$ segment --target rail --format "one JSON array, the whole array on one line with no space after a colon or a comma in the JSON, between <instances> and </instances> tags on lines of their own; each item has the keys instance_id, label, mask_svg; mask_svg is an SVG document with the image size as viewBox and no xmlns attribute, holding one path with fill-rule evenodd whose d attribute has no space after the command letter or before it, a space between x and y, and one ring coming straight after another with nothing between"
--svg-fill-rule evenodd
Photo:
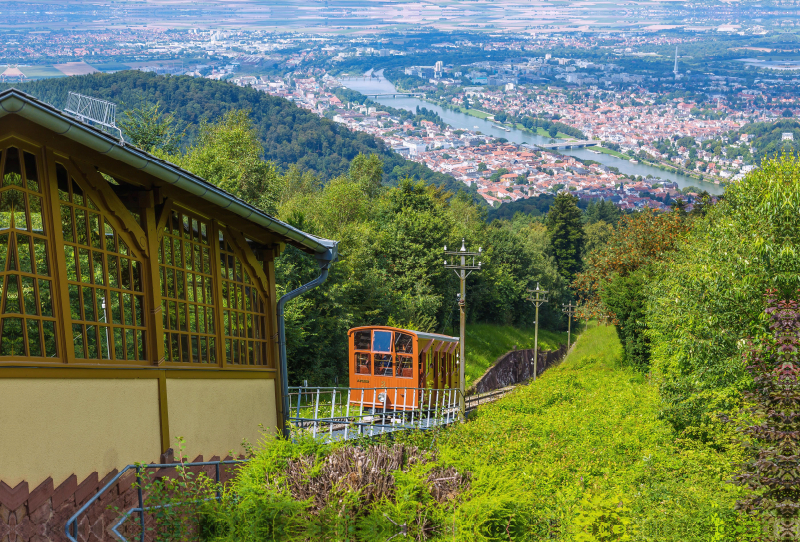
<instances>
[{"instance_id":1,"label":"rail","mask_svg":"<svg viewBox=\"0 0 800 542\"><path fill-rule=\"evenodd\" d=\"M299 386L290 388L288 395L289 408L288 415L289 434L294 438L306 435L331 441L370 437L401 430L426 430L451 424L462 416L459 405L460 389L404 388L400 387L358 388ZM469 414L482 404L492 402L512 392L512 386L478 395L466 396L465 401L465 414Z\"/></svg>"},{"instance_id":2,"label":"rail","mask_svg":"<svg viewBox=\"0 0 800 542\"><path fill-rule=\"evenodd\" d=\"M496 401L513 391L514 386L508 386L503 388L479 394L470 395L465 398L465 407L468 414L476 409L479 405Z\"/></svg>"},{"instance_id":3,"label":"rail","mask_svg":"<svg viewBox=\"0 0 800 542\"><path fill-rule=\"evenodd\" d=\"M215 466L215 479L218 485L220 481L220 466L228 464L240 464L247 460L219 460L219 461L171 463L157 464L139 464L127 465L68 519L65 528L65 534L70 542L78 542L78 523L81 516L86 513L93 504L119 481L124 474L131 470L136 470L136 478L138 507L131 508L121 516L111 529L113 533L119 540L126 541L125 537L117 531L125 520L138 511L141 529L140 540L144 542L145 538L145 511L152 509L162 508L164 506L144 507L145 498L142 487L143 473L148 469L157 469L181 467ZM221 495L217 493L216 499L220 499Z\"/></svg>"},{"instance_id":4,"label":"rail","mask_svg":"<svg viewBox=\"0 0 800 542\"><path fill-rule=\"evenodd\" d=\"M331 441L374 436L395 431L417 429L425 430L439 426L447 425L458 419L460 412L459 405L460 389L403 388L399 387L364 388L314 387L291 387L288 395L290 434L294 437L306 435Z\"/></svg>"}]
</instances>

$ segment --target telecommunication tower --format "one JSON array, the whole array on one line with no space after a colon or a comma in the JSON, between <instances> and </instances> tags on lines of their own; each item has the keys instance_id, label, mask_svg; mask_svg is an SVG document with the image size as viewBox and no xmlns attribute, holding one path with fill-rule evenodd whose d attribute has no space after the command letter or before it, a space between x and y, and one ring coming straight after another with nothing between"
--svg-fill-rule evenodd
<instances>
[{"instance_id":1,"label":"telecommunication tower","mask_svg":"<svg viewBox=\"0 0 800 542\"><path fill-rule=\"evenodd\" d=\"M674 67L673 72L676 79L679 77L678 66L678 46L676 46L675 52L675 56Z\"/></svg>"}]
</instances>

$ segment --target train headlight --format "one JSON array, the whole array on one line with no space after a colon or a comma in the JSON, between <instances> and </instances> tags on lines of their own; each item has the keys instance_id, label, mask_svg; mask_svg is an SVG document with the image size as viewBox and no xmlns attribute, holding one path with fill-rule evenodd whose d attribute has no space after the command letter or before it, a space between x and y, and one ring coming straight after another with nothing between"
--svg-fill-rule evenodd
<instances>
[{"instance_id":1,"label":"train headlight","mask_svg":"<svg viewBox=\"0 0 800 542\"><path fill-rule=\"evenodd\" d=\"M378 394L378 401L381 403L386 403L387 399L387 395L385 392L381 392L383 393Z\"/></svg>"}]
</instances>

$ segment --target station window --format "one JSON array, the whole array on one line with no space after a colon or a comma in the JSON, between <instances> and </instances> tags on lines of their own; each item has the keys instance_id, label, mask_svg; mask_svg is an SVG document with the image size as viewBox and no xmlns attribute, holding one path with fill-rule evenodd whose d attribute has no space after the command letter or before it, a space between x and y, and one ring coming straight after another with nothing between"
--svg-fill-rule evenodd
<instances>
[{"instance_id":1,"label":"station window","mask_svg":"<svg viewBox=\"0 0 800 542\"><path fill-rule=\"evenodd\" d=\"M35 155L10 146L5 152L0 152L0 159L3 175L0 190L0 296L2 300L2 323L0 327L0 356L43 358L56 358L56 323L53 305L53 286L45 224L42 190Z\"/></svg>"},{"instance_id":2,"label":"station window","mask_svg":"<svg viewBox=\"0 0 800 542\"><path fill-rule=\"evenodd\" d=\"M81 359L97 359L125 361L146 359L146 328L143 286L143 265L99 208L63 164L56 163L56 175L67 276L67 281L75 358Z\"/></svg>"},{"instance_id":3,"label":"station window","mask_svg":"<svg viewBox=\"0 0 800 542\"><path fill-rule=\"evenodd\" d=\"M355 365L355 374L362 374L367 375L371 374L371 365L370 354L361 352L357 352L354 357Z\"/></svg>"},{"instance_id":4,"label":"station window","mask_svg":"<svg viewBox=\"0 0 800 542\"><path fill-rule=\"evenodd\" d=\"M223 327L225 338L226 363L237 365L266 365L268 359L267 352L268 348L266 331L267 321L267 304L265 298L252 280L249 272L221 231L219 237L222 284Z\"/></svg>"},{"instance_id":5,"label":"station window","mask_svg":"<svg viewBox=\"0 0 800 542\"><path fill-rule=\"evenodd\" d=\"M210 225L203 221L182 211L172 210L167 219L158 256L160 272L164 335L165 359L171 362L194 363L216 363L216 336L210 238Z\"/></svg>"}]
</instances>

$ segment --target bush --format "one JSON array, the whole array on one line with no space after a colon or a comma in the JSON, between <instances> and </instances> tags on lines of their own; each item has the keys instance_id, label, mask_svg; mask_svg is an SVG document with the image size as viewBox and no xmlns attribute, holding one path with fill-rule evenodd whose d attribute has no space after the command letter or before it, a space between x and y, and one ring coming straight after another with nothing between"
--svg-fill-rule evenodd
<instances>
[{"instance_id":1,"label":"bush","mask_svg":"<svg viewBox=\"0 0 800 542\"><path fill-rule=\"evenodd\" d=\"M658 376L664 403L663 416L679 431L705 439L711 437L710 429L716 422L715 412L735 410L740 404L742 391L752 383L741 356L745 338L766 333L766 322L762 316L764 291L774 287L783 298L790 298L800 285L800 253L796 242L800 237L800 163L794 158L785 156L778 160L769 161L742 181L729 187L722 202L709 209L705 218L696 221L687 241L668 264L664 265L650 291L646 309L649 338L652 345L652 366Z\"/></svg>"}]
</instances>

